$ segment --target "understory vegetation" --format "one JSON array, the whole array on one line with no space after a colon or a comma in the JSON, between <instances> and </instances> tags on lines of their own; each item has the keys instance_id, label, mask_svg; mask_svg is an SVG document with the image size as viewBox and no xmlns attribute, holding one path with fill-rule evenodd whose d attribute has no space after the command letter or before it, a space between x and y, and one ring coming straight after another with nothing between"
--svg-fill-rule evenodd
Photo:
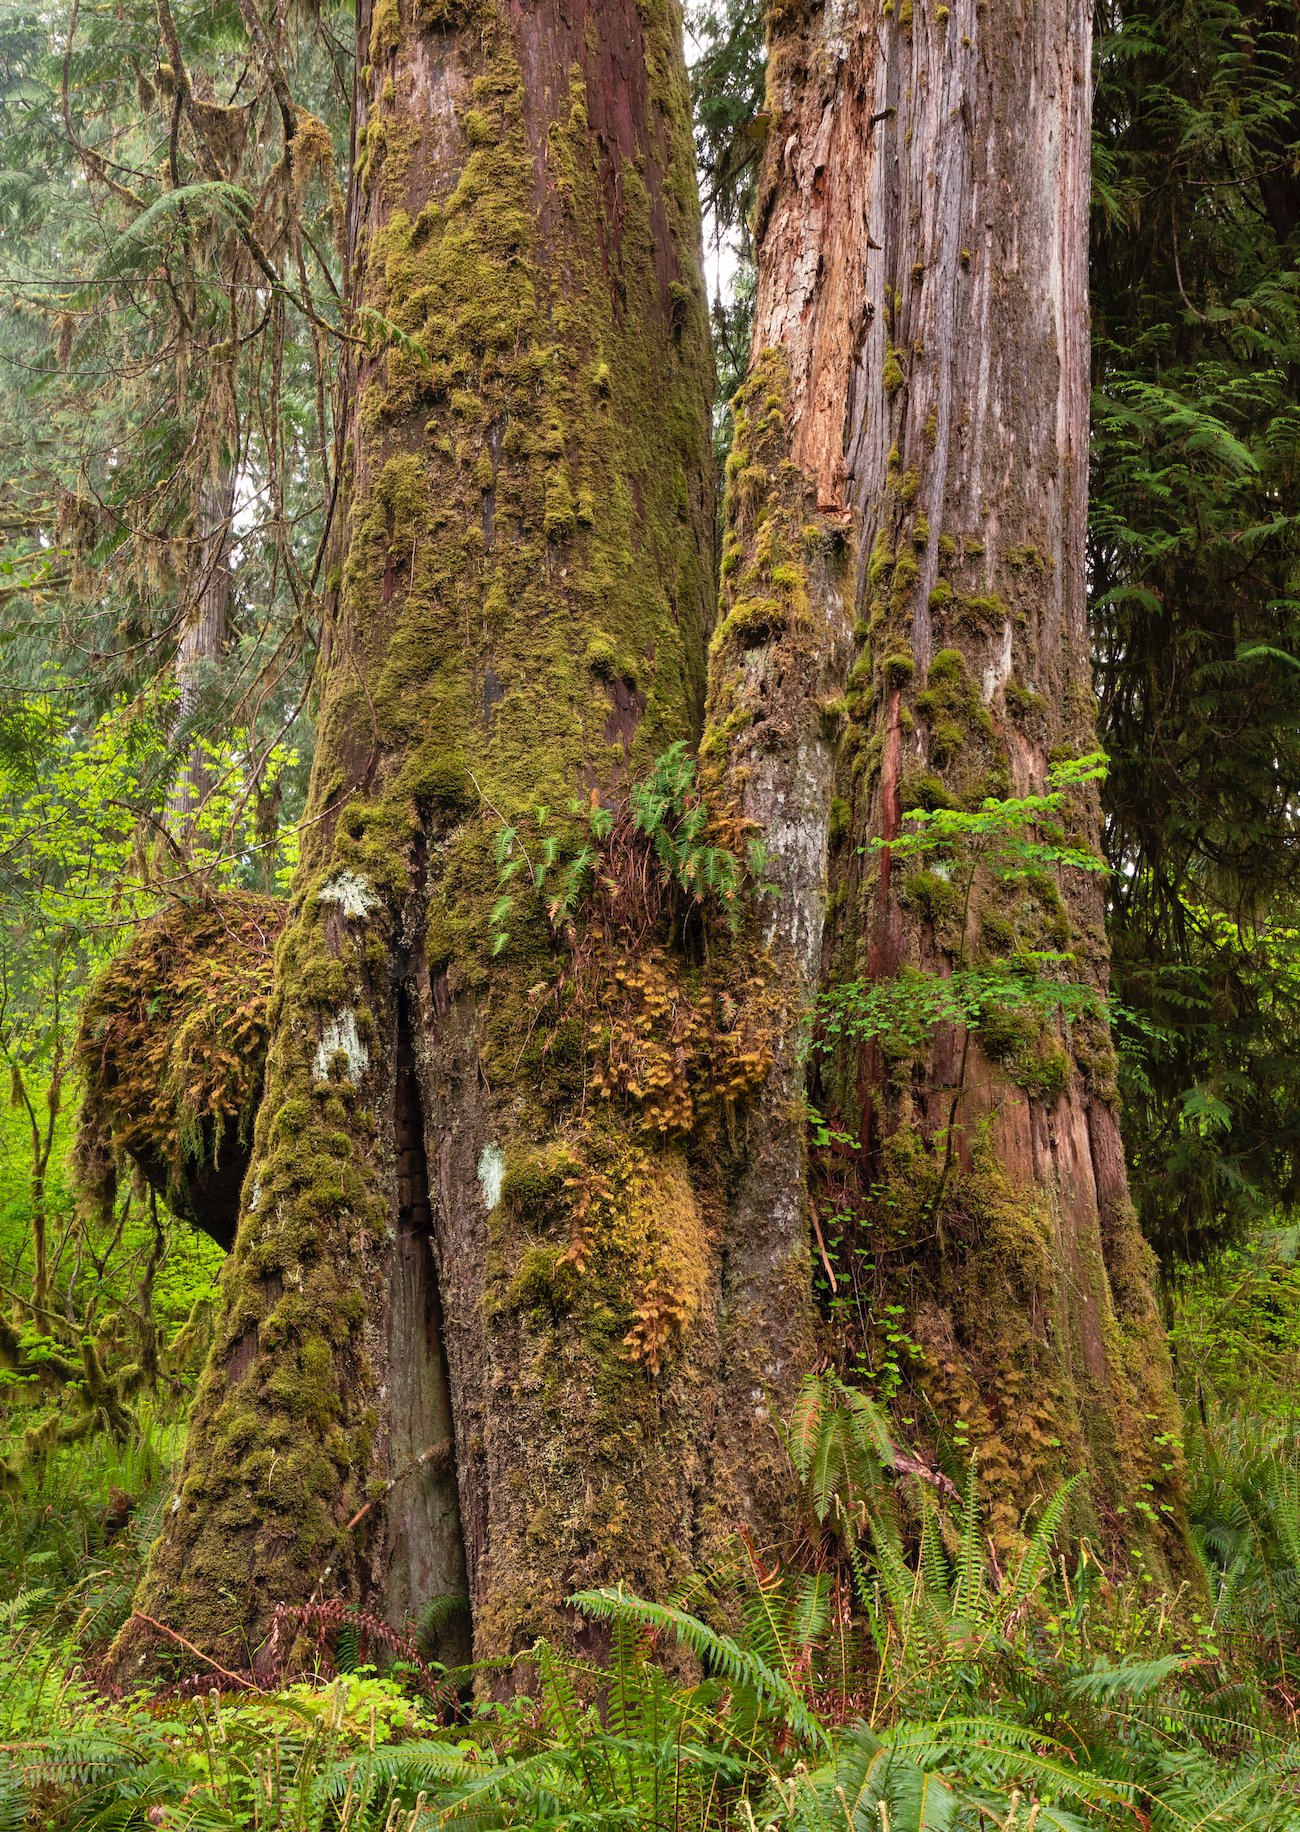
<instances>
[{"instance_id":1,"label":"understory vegetation","mask_svg":"<svg viewBox=\"0 0 1300 1832\"><path fill-rule=\"evenodd\" d=\"M512 1663L525 1688L509 1703L492 1703L500 1672L430 1667L418 1649L363 1613L324 1605L298 1613L317 1650L302 1670L255 1678L212 1667L207 1682L106 1692L96 1658L127 1615L176 1444L176 1410L141 1408L126 1442L103 1435L53 1452L10 1485L0 1543L7 1593L0 1667L0 1822L6 1825L408 1829L438 1825L679 1828L760 1827L936 1832L943 1828L1270 1828L1300 1827L1300 1744L1295 1725L1300 1552L1300 1441L1292 1413L1242 1426L1234 1392L1213 1386L1214 1337L1199 1293L1183 1313L1203 1418L1188 1429L1192 1524L1201 1566L1177 1594L1108 1574L1088 1544L1062 1537L1069 1487L1044 1498L1013 1553L989 1537L977 1471L919 1468L870 1401L829 1375L808 1380L785 1436L806 1500L802 1534L779 1552L738 1539L726 1560L664 1604L608 1589L574 1597L604 1651L582 1658L542 1641ZM1262 1293L1239 1279L1235 1302L1249 1307Z\"/></svg>"}]
</instances>

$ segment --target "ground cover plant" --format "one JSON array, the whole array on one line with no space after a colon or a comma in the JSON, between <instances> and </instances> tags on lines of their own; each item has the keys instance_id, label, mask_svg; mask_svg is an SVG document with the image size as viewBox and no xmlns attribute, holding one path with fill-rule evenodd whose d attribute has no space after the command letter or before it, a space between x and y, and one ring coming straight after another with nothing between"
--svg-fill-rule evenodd
<instances>
[{"instance_id":1,"label":"ground cover plant","mask_svg":"<svg viewBox=\"0 0 1300 1832\"><path fill-rule=\"evenodd\" d=\"M492 1703L496 1672L430 1676L414 1650L366 1647L367 1624L353 1612L333 1615L307 1670L273 1684L210 1670L209 1683L109 1698L97 1690L94 1652L124 1617L143 1546L138 1523L106 1540L86 1526L86 1503L150 1481L143 1452L88 1464L65 1451L15 1520L24 1521L29 1583L10 1598L0 1670L0 1736L8 1758L2 1798L8 1824L351 1827L443 1824L682 1827L962 1827L1287 1826L1300 1822L1299 1761L1287 1660L1294 1610L1293 1538L1300 1528L1300 1449L1286 1432L1244 1454L1230 1427L1205 1428L1194 1451L1193 1510L1205 1560L1190 1599L1110 1580L1089 1547L1060 1539L1068 1494L1050 1496L1015 1551L998 1556L973 1472L960 1492L908 1467L871 1404L830 1377L808 1382L788 1436L805 1497L805 1534L780 1563L737 1541L724 1564L677 1600L653 1604L616 1588L576 1595L573 1607L602 1632L598 1652L583 1656L541 1641L515 1659L527 1687L510 1702ZM76 1505L85 1536L74 1554L38 1523ZM1223 1523L1247 1496L1231 1540Z\"/></svg>"}]
</instances>

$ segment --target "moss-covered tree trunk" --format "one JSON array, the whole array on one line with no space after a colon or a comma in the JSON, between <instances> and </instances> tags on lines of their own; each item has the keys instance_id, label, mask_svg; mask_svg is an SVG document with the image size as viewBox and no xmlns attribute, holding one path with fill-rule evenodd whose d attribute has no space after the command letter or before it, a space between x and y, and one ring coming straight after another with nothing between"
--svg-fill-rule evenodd
<instances>
[{"instance_id":1,"label":"moss-covered tree trunk","mask_svg":"<svg viewBox=\"0 0 1300 1832\"><path fill-rule=\"evenodd\" d=\"M753 949L664 878L627 818L626 788L672 745L699 734L713 590L711 379L687 90L674 0L517 8L498 0L380 0L362 9L352 248L353 329L372 349L356 361L345 463L346 537L328 622L317 756L294 912L278 953L266 1087L215 1349L196 1401L178 1498L146 1575L141 1608L227 1663L263 1657L275 1607L343 1595L409 1624L437 1598L467 1592L479 1654L507 1654L562 1621L568 1591L612 1578L661 1592L715 1532L714 1494L744 1506L775 1460L761 1379L718 1450L718 1396L748 1352L733 1324L739 1305L787 1383L809 1314L807 1264L793 1244L755 1287L736 1285L726 1220L748 1096L772 1053L738 965ZM604 806L615 830L601 846L588 811Z\"/></svg>"},{"instance_id":2,"label":"moss-covered tree trunk","mask_svg":"<svg viewBox=\"0 0 1300 1832\"><path fill-rule=\"evenodd\" d=\"M978 0L862 0L861 5L778 5L771 19L767 150L758 206L759 271L753 369L737 403L711 743L732 768L747 748L781 752L793 835L785 849L812 882L826 859L826 935L811 897L805 949L822 952L823 985L893 989L874 1012L907 1006L908 973L946 977L1038 954L1041 978L1106 987L1102 892L1096 873L1050 868L1004 882L960 846L934 868L890 855L908 809L966 809L1044 791L1049 761L1095 748L1083 583L1087 461L1089 13L1080 0L990 8ZM1089 1471L1094 1514L1112 1548L1160 1549L1178 1509L1175 1411L1148 1260L1128 1198L1104 1004L1068 1023L1046 998L987 1006L974 1026L920 1023L922 979L897 1036L869 1022L814 1060L813 1098L845 1138L818 1154L812 1170L828 1304L845 1323L851 1350L900 1396L899 1413L920 1437L977 1447L1004 1522L1067 1473ZM1072 793L1063 818L1076 847L1096 846L1100 815L1092 789Z\"/></svg>"},{"instance_id":3,"label":"moss-covered tree trunk","mask_svg":"<svg viewBox=\"0 0 1300 1832\"><path fill-rule=\"evenodd\" d=\"M220 450L196 489L192 577L176 654L177 726L184 726L195 716L211 672L219 665L229 639L233 583L230 560L230 539L235 500L236 464L228 425L219 425L212 436L220 442ZM172 794L171 813L181 842L188 847L193 823L212 781L201 744L191 751ZM213 389L218 401L229 388Z\"/></svg>"}]
</instances>

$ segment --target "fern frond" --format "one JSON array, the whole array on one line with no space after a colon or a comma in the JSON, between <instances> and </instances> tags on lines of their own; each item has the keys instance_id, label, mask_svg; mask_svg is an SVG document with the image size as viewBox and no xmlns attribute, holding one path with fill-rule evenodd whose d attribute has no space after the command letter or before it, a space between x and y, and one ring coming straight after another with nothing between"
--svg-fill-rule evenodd
<instances>
[{"instance_id":1,"label":"fern frond","mask_svg":"<svg viewBox=\"0 0 1300 1832\"><path fill-rule=\"evenodd\" d=\"M648 1627L674 1634L700 1658L735 1684L750 1687L758 1698L771 1707L790 1730L816 1749L828 1747L828 1735L789 1679L731 1638L685 1612L613 1589L599 1589L577 1593L568 1599L570 1604L597 1618L613 1621L622 1616Z\"/></svg>"},{"instance_id":2,"label":"fern frond","mask_svg":"<svg viewBox=\"0 0 1300 1832\"><path fill-rule=\"evenodd\" d=\"M1014 1578L1004 1593L1002 1615L1005 1621L1038 1588L1050 1566L1054 1541L1070 1501L1076 1490L1085 1482L1085 1472L1079 1471L1058 1488L1046 1505L1021 1559Z\"/></svg>"}]
</instances>

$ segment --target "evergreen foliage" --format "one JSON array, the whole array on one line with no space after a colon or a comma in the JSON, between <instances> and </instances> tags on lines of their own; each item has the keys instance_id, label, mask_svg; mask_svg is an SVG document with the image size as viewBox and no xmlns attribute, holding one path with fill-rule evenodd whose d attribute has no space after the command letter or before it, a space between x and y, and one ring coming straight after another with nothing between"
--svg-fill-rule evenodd
<instances>
[{"instance_id":1,"label":"evergreen foliage","mask_svg":"<svg viewBox=\"0 0 1300 1832\"><path fill-rule=\"evenodd\" d=\"M1300 448L1300 283L1296 269L1299 132L1295 18L1280 8L1178 3L1103 8L1097 49L1092 280L1095 407L1090 556L1102 741L1110 755L1107 844L1116 871L1111 930L1125 1047L1124 1110L1135 1192L1147 1233L1167 1259L1198 1259L1300 1190L1296 1029L1294 903L1298 862L1294 788L1300 769L1300 542L1296 482Z\"/></svg>"},{"instance_id":2,"label":"evergreen foliage","mask_svg":"<svg viewBox=\"0 0 1300 1832\"><path fill-rule=\"evenodd\" d=\"M93 3L57 15L10 7L0 23L0 360L7 377L0 414L0 447L9 484L0 547L6 666L14 683L58 694L63 705L98 713L117 695L166 681L179 658L182 677L156 773L164 785L182 771L192 743L251 726L254 757L299 722L334 492L333 376L340 341L338 164L346 145L349 86L340 20L323 12L305 33L257 8L103 6ZM209 653L192 640L205 603L223 597Z\"/></svg>"}]
</instances>

